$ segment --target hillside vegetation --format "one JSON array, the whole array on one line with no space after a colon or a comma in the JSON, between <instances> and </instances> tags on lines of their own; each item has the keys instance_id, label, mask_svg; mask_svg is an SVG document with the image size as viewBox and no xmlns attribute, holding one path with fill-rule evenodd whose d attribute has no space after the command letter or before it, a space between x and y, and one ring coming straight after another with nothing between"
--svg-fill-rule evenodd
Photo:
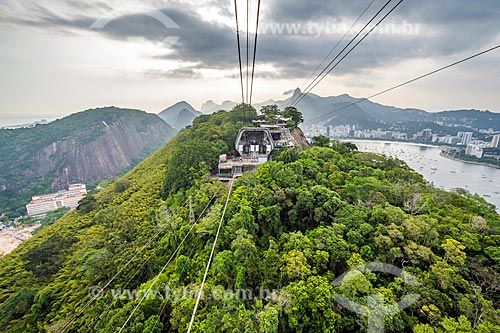
<instances>
[{"instance_id":1,"label":"hillside vegetation","mask_svg":"<svg viewBox=\"0 0 500 333\"><path fill-rule=\"evenodd\" d=\"M316 147L300 152L286 149L255 173L249 173L235 182L205 288L206 295L223 294L222 299L203 299L196 317L193 332L355 332L366 331L367 319L344 308L335 301L334 294L341 294L355 302L366 305L367 295L381 294L391 305L410 293L421 297L406 310L388 317L385 324L387 332L500 332L500 297L498 293L500 277L500 219L493 207L480 198L463 192L449 193L431 187L402 161L357 151L353 145L336 143L331 147ZM227 187L209 176L216 166L219 154L231 151L238 130L257 114L240 106L232 111L199 117L164 147L100 193L87 197L80 207L24 243L11 254L0 259L0 332L57 332L83 308L68 332L118 332L141 299L113 298L109 292L84 309L84 305L92 298L88 289L104 285L119 272L109 288L146 291L190 228L187 200L192 195L195 216L201 218L172 262L159 277L154 289L164 293L167 287L178 292L175 297L147 297L122 332L186 332L196 300L182 289L195 290L200 285L227 194ZM374 260L403 268L417 278L418 286L407 285L403 279L386 274L353 271L354 277L339 287L331 283L342 274ZM235 297L239 289L252 290L258 296L262 289L277 291L271 297L258 299Z\"/></svg>"},{"instance_id":2,"label":"hillside vegetation","mask_svg":"<svg viewBox=\"0 0 500 333\"><path fill-rule=\"evenodd\" d=\"M118 172L135 164L159 148L175 135L175 131L157 116L142 111L113 108L101 108L77 113L46 125L39 125L33 128L9 130L0 130L0 202L0 213L8 211L24 214L24 207L32 195L45 193L66 188L69 182L82 182L91 183L115 176Z\"/></svg>"}]
</instances>

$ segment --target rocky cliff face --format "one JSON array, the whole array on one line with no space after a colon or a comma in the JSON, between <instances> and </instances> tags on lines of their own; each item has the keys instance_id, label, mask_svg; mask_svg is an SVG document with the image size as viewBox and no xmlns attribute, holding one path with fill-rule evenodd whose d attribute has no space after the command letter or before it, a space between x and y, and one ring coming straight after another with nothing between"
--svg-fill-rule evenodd
<instances>
[{"instance_id":1,"label":"rocky cliff face","mask_svg":"<svg viewBox=\"0 0 500 333\"><path fill-rule=\"evenodd\" d=\"M56 177L51 185L54 190L66 188L68 183L83 182L94 182L114 176L118 172L131 166L147 150L151 151L167 142L170 137L167 126L160 121L148 125L144 132L137 131L137 127L142 124L138 118L123 117L112 123L102 126L103 134L94 141L85 143L80 140L72 138L58 141L44 148L35 155L35 169L27 172L34 173L36 177L45 176L55 171Z\"/></svg>"},{"instance_id":2,"label":"rocky cliff face","mask_svg":"<svg viewBox=\"0 0 500 333\"><path fill-rule=\"evenodd\" d=\"M299 150L304 150L310 148L311 146L307 139L306 138L303 132L300 128L296 128L291 131L292 137L296 146Z\"/></svg>"},{"instance_id":3,"label":"rocky cliff face","mask_svg":"<svg viewBox=\"0 0 500 333\"><path fill-rule=\"evenodd\" d=\"M43 126L29 129L0 132L0 152L4 158L0 162L0 212L22 208L32 195L49 190L58 190L66 188L69 183L91 183L116 176L119 172L133 166L148 155L162 146L175 134L175 130L167 124L158 116L135 110L126 110L115 108L106 108L82 112Z\"/></svg>"}]
</instances>

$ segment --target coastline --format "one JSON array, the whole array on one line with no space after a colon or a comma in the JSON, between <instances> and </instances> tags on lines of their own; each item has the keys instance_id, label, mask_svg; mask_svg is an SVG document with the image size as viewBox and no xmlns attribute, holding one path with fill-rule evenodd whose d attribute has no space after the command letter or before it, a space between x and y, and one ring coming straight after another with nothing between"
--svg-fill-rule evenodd
<instances>
[{"instance_id":1,"label":"coastline","mask_svg":"<svg viewBox=\"0 0 500 333\"><path fill-rule=\"evenodd\" d=\"M366 138L353 138L351 139L338 139L339 142L356 142L354 141L373 142L383 143L394 144L406 144L415 146L419 146L431 148L436 148L441 149L442 146L443 148L443 145L434 145L423 143L404 141L391 141L385 140L379 139L381 140Z\"/></svg>"},{"instance_id":2,"label":"coastline","mask_svg":"<svg viewBox=\"0 0 500 333\"><path fill-rule=\"evenodd\" d=\"M465 163L470 164L479 165L493 168L498 169L500 169L500 166L487 163L483 162L477 162L473 161L463 160L459 158L454 157L444 153L441 150L440 155L441 156L448 159Z\"/></svg>"},{"instance_id":3,"label":"coastline","mask_svg":"<svg viewBox=\"0 0 500 333\"><path fill-rule=\"evenodd\" d=\"M378 140L357 140L353 143L358 143L363 147L368 147L364 151L372 151L380 153L383 151L392 152L401 159L406 161L409 166L424 177L429 182L434 183L434 186L447 190L451 190L454 188L463 188L472 193L476 193L482 197L488 202L496 206L500 214L500 193L498 193L500 172L500 168L480 162L468 161L463 161L452 156L446 156L443 152L447 147L433 147L437 149L428 148L424 150L418 149L419 144L399 143L407 146L403 147L394 146L385 148L384 141ZM431 173L431 167L435 167L439 169ZM484 174L488 174L488 179L483 179ZM373 145L372 150L368 148ZM385 142L392 144L392 141ZM463 177L469 173L468 177ZM453 173L459 173L455 176ZM352 142L356 140L349 140Z\"/></svg>"},{"instance_id":4,"label":"coastline","mask_svg":"<svg viewBox=\"0 0 500 333\"><path fill-rule=\"evenodd\" d=\"M21 243L33 236L32 233L35 229L41 225L40 223L36 223L32 225L23 225L16 227L12 227L6 228L0 231L0 257L4 256L10 253L16 249Z\"/></svg>"},{"instance_id":5,"label":"coastline","mask_svg":"<svg viewBox=\"0 0 500 333\"><path fill-rule=\"evenodd\" d=\"M391 144L396 143L401 143L410 145L426 147L431 148L436 148L442 151L438 154L442 157L452 160L469 164L478 165L489 167L496 169L500 169L500 166L484 162L480 162L464 160L442 153L446 146L440 145L432 145L421 143L410 142L398 141L376 140L370 139L366 139L357 138L353 139L341 139L338 141L349 142L357 141L361 141L370 142L368 141L383 143L387 143Z\"/></svg>"}]
</instances>

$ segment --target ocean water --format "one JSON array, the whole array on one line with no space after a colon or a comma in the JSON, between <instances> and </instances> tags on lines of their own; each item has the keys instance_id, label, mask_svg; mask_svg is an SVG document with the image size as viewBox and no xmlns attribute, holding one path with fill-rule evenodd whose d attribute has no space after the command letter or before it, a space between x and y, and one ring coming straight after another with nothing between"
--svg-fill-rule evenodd
<instances>
[{"instance_id":1,"label":"ocean water","mask_svg":"<svg viewBox=\"0 0 500 333\"><path fill-rule=\"evenodd\" d=\"M481 195L484 199L500 208L500 169L453 160L440 156L441 151L438 147L406 143L373 141L359 140L348 140L357 145L360 151L377 153L397 158L403 160L412 168L419 173L428 181L434 184L435 187L449 190L457 188L461 188L473 193Z\"/></svg>"}]
</instances>

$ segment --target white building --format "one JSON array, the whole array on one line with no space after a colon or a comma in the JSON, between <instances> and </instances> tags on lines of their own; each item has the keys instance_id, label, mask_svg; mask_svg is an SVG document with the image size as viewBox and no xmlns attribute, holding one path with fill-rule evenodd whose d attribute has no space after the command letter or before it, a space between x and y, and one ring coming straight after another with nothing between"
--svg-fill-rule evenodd
<instances>
[{"instance_id":1,"label":"white building","mask_svg":"<svg viewBox=\"0 0 500 333\"><path fill-rule=\"evenodd\" d=\"M499 148L500 146L500 135L495 135L493 138L491 146L493 148Z\"/></svg>"},{"instance_id":2,"label":"white building","mask_svg":"<svg viewBox=\"0 0 500 333\"><path fill-rule=\"evenodd\" d=\"M428 128L423 130L421 135L422 139L422 140L427 141L431 141L433 136L432 129L431 129Z\"/></svg>"},{"instance_id":3,"label":"white building","mask_svg":"<svg viewBox=\"0 0 500 333\"><path fill-rule=\"evenodd\" d=\"M480 159L484 156L483 155L484 151L482 146L477 144L468 144L466 150L466 155L473 156Z\"/></svg>"},{"instance_id":4,"label":"white building","mask_svg":"<svg viewBox=\"0 0 500 333\"><path fill-rule=\"evenodd\" d=\"M33 196L31 202L26 207L28 215L32 216L41 215L46 213L63 207L67 207L73 209L77 207L80 200L84 198L87 193L86 185L82 184L74 184L69 186L68 190L59 191L55 193Z\"/></svg>"},{"instance_id":5,"label":"white building","mask_svg":"<svg viewBox=\"0 0 500 333\"><path fill-rule=\"evenodd\" d=\"M461 140L461 145L466 146L470 144L473 138L473 133L471 132L460 132L459 131L458 136Z\"/></svg>"}]
</instances>

